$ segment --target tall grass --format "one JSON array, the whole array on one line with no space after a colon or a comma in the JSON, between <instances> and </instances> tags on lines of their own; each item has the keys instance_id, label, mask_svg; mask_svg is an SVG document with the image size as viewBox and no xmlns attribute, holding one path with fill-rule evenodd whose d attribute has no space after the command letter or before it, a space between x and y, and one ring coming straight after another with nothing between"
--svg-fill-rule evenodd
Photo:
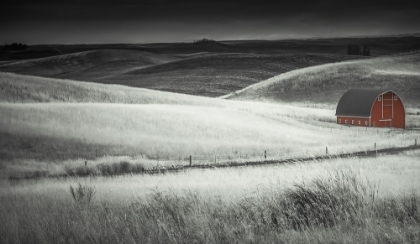
<instances>
[{"instance_id":1,"label":"tall grass","mask_svg":"<svg viewBox=\"0 0 420 244\"><path fill-rule=\"evenodd\" d=\"M74 200L79 204L89 205L91 202L96 192L94 187L90 186L82 185L80 182L77 187L70 186L70 192Z\"/></svg>"},{"instance_id":2,"label":"tall grass","mask_svg":"<svg viewBox=\"0 0 420 244\"><path fill-rule=\"evenodd\" d=\"M328 178L320 178L294 185L284 193L275 189L270 194L250 195L238 200L230 201L219 197L211 198L204 198L196 192L187 190L181 193L164 193L157 191L146 198L128 201L99 202L95 197L90 208L81 208L77 205L69 204L71 197L60 198L47 194L42 198L29 195L2 194L0 212L4 224L0 226L1 242L6 243L92 243L137 243L141 242L162 243L270 243L274 242L303 243L349 242L354 243L416 243L420 241L418 202L418 195L382 198L378 195L376 185L372 183L368 184L356 174L347 172L335 172Z\"/></svg>"}]
</instances>

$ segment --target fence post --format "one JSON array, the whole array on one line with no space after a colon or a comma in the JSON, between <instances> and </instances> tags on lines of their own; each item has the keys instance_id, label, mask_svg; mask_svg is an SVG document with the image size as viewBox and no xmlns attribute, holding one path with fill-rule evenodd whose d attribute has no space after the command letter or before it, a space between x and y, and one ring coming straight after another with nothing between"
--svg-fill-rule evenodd
<instances>
[{"instance_id":1,"label":"fence post","mask_svg":"<svg viewBox=\"0 0 420 244\"><path fill-rule=\"evenodd\" d=\"M214 155L214 161L216 165L217 162L217 155Z\"/></svg>"},{"instance_id":2,"label":"fence post","mask_svg":"<svg viewBox=\"0 0 420 244\"><path fill-rule=\"evenodd\" d=\"M189 164L191 167L192 163L192 156L190 154L190 164Z\"/></svg>"},{"instance_id":3,"label":"fence post","mask_svg":"<svg viewBox=\"0 0 420 244\"><path fill-rule=\"evenodd\" d=\"M328 147L326 147L326 154L328 154Z\"/></svg>"},{"instance_id":4,"label":"fence post","mask_svg":"<svg viewBox=\"0 0 420 244\"><path fill-rule=\"evenodd\" d=\"M377 153L376 142L374 144L375 156L377 156Z\"/></svg>"},{"instance_id":5,"label":"fence post","mask_svg":"<svg viewBox=\"0 0 420 244\"><path fill-rule=\"evenodd\" d=\"M264 158L266 159L267 158L266 151L264 151Z\"/></svg>"},{"instance_id":6,"label":"fence post","mask_svg":"<svg viewBox=\"0 0 420 244\"><path fill-rule=\"evenodd\" d=\"M417 137L415 140L415 146L417 146Z\"/></svg>"},{"instance_id":7,"label":"fence post","mask_svg":"<svg viewBox=\"0 0 420 244\"><path fill-rule=\"evenodd\" d=\"M87 166L87 160L85 160L85 166Z\"/></svg>"}]
</instances>

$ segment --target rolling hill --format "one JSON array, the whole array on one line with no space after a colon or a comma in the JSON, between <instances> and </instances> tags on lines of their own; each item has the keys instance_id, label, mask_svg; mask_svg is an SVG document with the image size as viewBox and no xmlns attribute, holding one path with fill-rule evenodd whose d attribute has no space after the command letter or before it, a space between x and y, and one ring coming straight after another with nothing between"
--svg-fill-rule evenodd
<instances>
[{"instance_id":1,"label":"rolling hill","mask_svg":"<svg viewBox=\"0 0 420 244\"><path fill-rule=\"evenodd\" d=\"M315 65L363 58L359 56L324 54L281 54L277 55L255 54L221 54L199 53L192 55L184 55L182 59L170 56L139 51L117 50L100 50L69 54L48 58L8 63L0 66L0 71L10 72L40 76L95 82L109 84L115 84L188 94L215 97L224 95L285 72L292 70Z\"/></svg>"},{"instance_id":2,"label":"rolling hill","mask_svg":"<svg viewBox=\"0 0 420 244\"><path fill-rule=\"evenodd\" d=\"M360 60L349 61L338 63L320 65L292 71L270 78L266 80L225 96L223 98L239 100L252 100L276 102L315 103L336 104L343 93L350 88L388 88L395 91L403 98L406 105L412 107L420 108L420 52L413 52L396 55Z\"/></svg>"},{"instance_id":3,"label":"rolling hill","mask_svg":"<svg viewBox=\"0 0 420 244\"><path fill-rule=\"evenodd\" d=\"M178 58L170 56L141 51L127 50L93 50L50 57L13 62L9 62L5 64L0 64L0 71L39 76L45 77L76 78L83 78L83 80L87 80L128 71L134 69L141 68L152 65L160 64L171 61L178 60Z\"/></svg>"},{"instance_id":4,"label":"rolling hill","mask_svg":"<svg viewBox=\"0 0 420 244\"><path fill-rule=\"evenodd\" d=\"M319 64L335 62L344 60L360 58L352 56L342 55L316 54L292 54L272 55L250 54L204 54L181 60L153 66L131 71L95 81L106 83L116 83L134 87L139 87L188 94L215 97L223 95L261 81L268 78L288 71Z\"/></svg>"},{"instance_id":5,"label":"rolling hill","mask_svg":"<svg viewBox=\"0 0 420 244\"><path fill-rule=\"evenodd\" d=\"M266 151L273 157L289 157L322 154L328 145L330 152L352 150L370 147L373 140L382 138L385 145L401 145L412 138L408 135L403 138L396 135L389 144L387 134L372 135L377 130L370 130L355 136L355 130L332 123L322 122L334 120L334 110L306 108L286 105L254 102L232 101L222 99L202 97L114 85L110 85L0 73L0 167L5 172L35 171L40 169L49 170L56 168L62 173L69 164L79 165L80 160L105 160L114 163L120 157L135 157L150 168L167 160L172 164L185 164L184 158L192 154L196 160L212 161L215 155L224 160L235 159L248 155L261 159L262 152ZM336 133L324 133L328 130Z\"/></svg>"}]
</instances>

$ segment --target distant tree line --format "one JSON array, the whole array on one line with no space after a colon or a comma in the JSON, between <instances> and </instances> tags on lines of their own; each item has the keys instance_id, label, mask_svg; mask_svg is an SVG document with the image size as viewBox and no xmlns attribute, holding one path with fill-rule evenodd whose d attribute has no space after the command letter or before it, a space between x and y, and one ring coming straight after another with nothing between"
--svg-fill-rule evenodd
<instances>
[{"instance_id":1,"label":"distant tree line","mask_svg":"<svg viewBox=\"0 0 420 244\"><path fill-rule=\"evenodd\" d=\"M13 43L11 44L5 44L3 48L3 50L25 50L27 49L27 45L26 44L18 43Z\"/></svg>"},{"instance_id":2,"label":"distant tree line","mask_svg":"<svg viewBox=\"0 0 420 244\"><path fill-rule=\"evenodd\" d=\"M202 39L193 41L193 44L210 43L213 43L217 41L210 39L204 38Z\"/></svg>"},{"instance_id":3,"label":"distant tree line","mask_svg":"<svg viewBox=\"0 0 420 244\"><path fill-rule=\"evenodd\" d=\"M357 45L348 45L348 49L347 54L350 55L359 55L370 56L370 48L366 46L363 46L363 48Z\"/></svg>"}]
</instances>

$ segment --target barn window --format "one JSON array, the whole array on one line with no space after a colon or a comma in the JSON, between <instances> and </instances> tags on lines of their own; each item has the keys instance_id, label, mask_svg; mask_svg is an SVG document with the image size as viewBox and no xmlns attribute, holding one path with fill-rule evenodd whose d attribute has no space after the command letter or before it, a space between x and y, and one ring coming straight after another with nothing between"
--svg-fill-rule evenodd
<instances>
[{"instance_id":1,"label":"barn window","mask_svg":"<svg viewBox=\"0 0 420 244\"><path fill-rule=\"evenodd\" d=\"M394 100L398 100L398 97L396 96L394 96Z\"/></svg>"},{"instance_id":2,"label":"barn window","mask_svg":"<svg viewBox=\"0 0 420 244\"><path fill-rule=\"evenodd\" d=\"M354 124L354 120L352 120L352 124Z\"/></svg>"},{"instance_id":3,"label":"barn window","mask_svg":"<svg viewBox=\"0 0 420 244\"><path fill-rule=\"evenodd\" d=\"M339 123L341 124L341 119L339 119L338 122Z\"/></svg>"},{"instance_id":4,"label":"barn window","mask_svg":"<svg viewBox=\"0 0 420 244\"><path fill-rule=\"evenodd\" d=\"M381 96L379 96L378 99L378 101L381 101Z\"/></svg>"},{"instance_id":5,"label":"barn window","mask_svg":"<svg viewBox=\"0 0 420 244\"><path fill-rule=\"evenodd\" d=\"M367 126L368 125L368 121L365 121L365 125Z\"/></svg>"},{"instance_id":6,"label":"barn window","mask_svg":"<svg viewBox=\"0 0 420 244\"><path fill-rule=\"evenodd\" d=\"M345 120L345 124L348 124L348 120Z\"/></svg>"},{"instance_id":7,"label":"barn window","mask_svg":"<svg viewBox=\"0 0 420 244\"><path fill-rule=\"evenodd\" d=\"M359 125L361 125L361 121L359 119L358 124Z\"/></svg>"}]
</instances>

